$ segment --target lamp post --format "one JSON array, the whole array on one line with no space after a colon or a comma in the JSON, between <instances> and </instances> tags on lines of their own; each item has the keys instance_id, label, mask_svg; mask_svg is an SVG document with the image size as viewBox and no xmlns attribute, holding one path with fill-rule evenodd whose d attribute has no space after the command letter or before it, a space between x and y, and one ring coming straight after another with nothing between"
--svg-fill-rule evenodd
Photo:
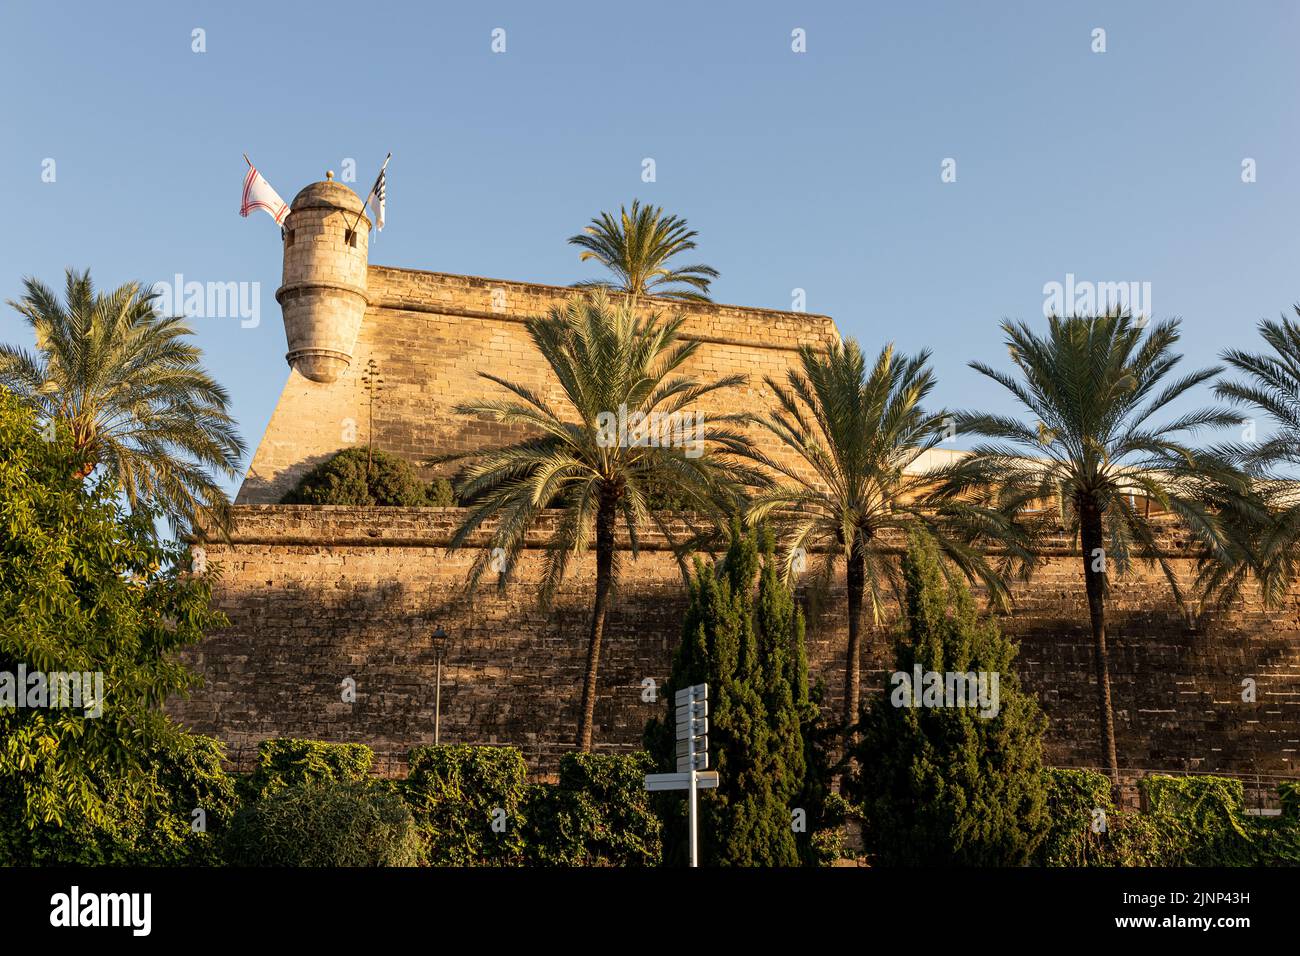
<instances>
[{"instance_id":1,"label":"lamp post","mask_svg":"<svg viewBox=\"0 0 1300 956\"><path fill-rule=\"evenodd\" d=\"M440 706L442 659L444 651L449 640L449 636L439 624L431 634L430 638L436 653L436 679L435 702L435 731L434 742L435 746L440 744Z\"/></svg>"}]
</instances>

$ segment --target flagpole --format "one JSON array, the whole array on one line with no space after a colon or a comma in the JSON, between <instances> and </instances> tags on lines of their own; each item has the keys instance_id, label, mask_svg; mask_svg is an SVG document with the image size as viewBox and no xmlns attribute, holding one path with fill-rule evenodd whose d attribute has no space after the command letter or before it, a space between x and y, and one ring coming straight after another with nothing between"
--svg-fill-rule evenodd
<instances>
[{"instance_id":1,"label":"flagpole","mask_svg":"<svg viewBox=\"0 0 1300 956\"><path fill-rule=\"evenodd\" d=\"M375 190L391 158L391 153L390 151L381 167L380 173L376 178L374 184L363 201L362 208L358 213L353 225L351 231L355 232L360 219L366 208L369 201Z\"/></svg>"},{"instance_id":2,"label":"flagpole","mask_svg":"<svg viewBox=\"0 0 1300 956\"><path fill-rule=\"evenodd\" d=\"M248 157L246 152L243 153L243 157L250 168L252 168L252 164Z\"/></svg>"}]
</instances>

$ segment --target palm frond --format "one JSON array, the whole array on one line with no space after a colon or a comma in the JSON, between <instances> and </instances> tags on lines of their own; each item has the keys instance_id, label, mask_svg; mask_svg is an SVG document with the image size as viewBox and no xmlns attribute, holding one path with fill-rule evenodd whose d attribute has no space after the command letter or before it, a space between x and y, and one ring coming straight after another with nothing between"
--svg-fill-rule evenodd
<instances>
[{"instance_id":1,"label":"palm frond","mask_svg":"<svg viewBox=\"0 0 1300 956\"><path fill-rule=\"evenodd\" d=\"M593 530L602 521L620 520L635 559L643 530L652 525L666 531L650 500L655 487L673 488L716 528L723 524L738 482L759 486L766 478L736 454L749 440L738 427L747 417L739 414L714 415L698 433L686 434L685 419L667 417L695 411L700 399L743 382L741 375L703 382L677 371L698 345L680 339L681 318L637 315L635 303L598 290L573 296L566 304L526 323L532 343L558 381L558 401L500 376L481 375L516 399L485 399L457 406L458 414L486 416L519 430L520 440L457 457L470 459L458 478L457 492L475 505L452 539L452 547L464 547L481 528L492 526L490 548L502 548L512 564L522 548L524 536L545 509L559 509L558 523L546 546L546 562L538 597L544 604L553 600L575 557L590 547ZM486 563L476 559L467 586L476 587Z\"/></svg>"},{"instance_id":2,"label":"palm frond","mask_svg":"<svg viewBox=\"0 0 1300 956\"><path fill-rule=\"evenodd\" d=\"M132 282L105 293L96 293L88 272L66 271L63 300L35 278L24 279L25 296L9 303L28 323L37 338L36 353L7 346L0 348L0 381L46 418L65 422L88 466L105 469L133 510L151 504L159 507L174 529L201 532L206 522L220 532L228 528L229 502L218 481L236 479L246 448L229 413L230 394L201 367L201 351L190 342L193 333L184 319L157 312L157 295Z\"/></svg>"},{"instance_id":3,"label":"palm frond","mask_svg":"<svg viewBox=\"0 0 1300 956\"><path fill-rule=\"evenodd\" d=\"M708 301L709 284L720 275L713 267L701 264L669 267L669 260L696 247L697 232L688 228L685 220L673 215L665 215L662 207L642 206L639 200L634 200L630 209L621 206L618 217L606 211L594 218L584 231L569 238L568 242L581 248L580 261L594 260L607 268L615 277L615 281L599 280L578 283L578 287L591 288L604 285L633 295L645 295L685 301Z\"/></svg>"}]
</instances>

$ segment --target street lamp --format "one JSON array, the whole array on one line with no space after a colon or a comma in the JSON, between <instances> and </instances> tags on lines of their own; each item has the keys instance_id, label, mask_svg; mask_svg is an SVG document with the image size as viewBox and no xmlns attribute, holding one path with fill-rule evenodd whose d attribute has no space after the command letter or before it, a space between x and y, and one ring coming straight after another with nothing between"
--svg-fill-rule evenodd
<instances>
[{"instance_id":1,"label":"street lamp","mask_svg":"<svg viewBox=\"0 0 1300 956\"><path fill-rule=\"evenodd\" d=\"M435 730L434 745L438 745L440 741L440 707L442 660L444 651L449 641L449 636L439 624L429 636L436 653L436 680L435 703Z\"/></svg>"}]
</instances>

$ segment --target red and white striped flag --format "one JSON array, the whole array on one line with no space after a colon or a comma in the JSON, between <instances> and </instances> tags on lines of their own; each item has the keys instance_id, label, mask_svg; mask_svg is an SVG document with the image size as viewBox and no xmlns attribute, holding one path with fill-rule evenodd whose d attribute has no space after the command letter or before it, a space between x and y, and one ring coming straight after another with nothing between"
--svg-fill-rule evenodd
<instances>
[{"instance_id":1,"label":"red and white striped flag","mask_svg":"<svg viewBox=\"0 0 1300 956\"><path fill-rule=\"evenodd\" d=\"M263 209L273 218L276 223L282 225L290 210L288 206L278 194L251 163L244 181L240 215L247 218L253 209Z\"/></svg>"}]
</instances>

